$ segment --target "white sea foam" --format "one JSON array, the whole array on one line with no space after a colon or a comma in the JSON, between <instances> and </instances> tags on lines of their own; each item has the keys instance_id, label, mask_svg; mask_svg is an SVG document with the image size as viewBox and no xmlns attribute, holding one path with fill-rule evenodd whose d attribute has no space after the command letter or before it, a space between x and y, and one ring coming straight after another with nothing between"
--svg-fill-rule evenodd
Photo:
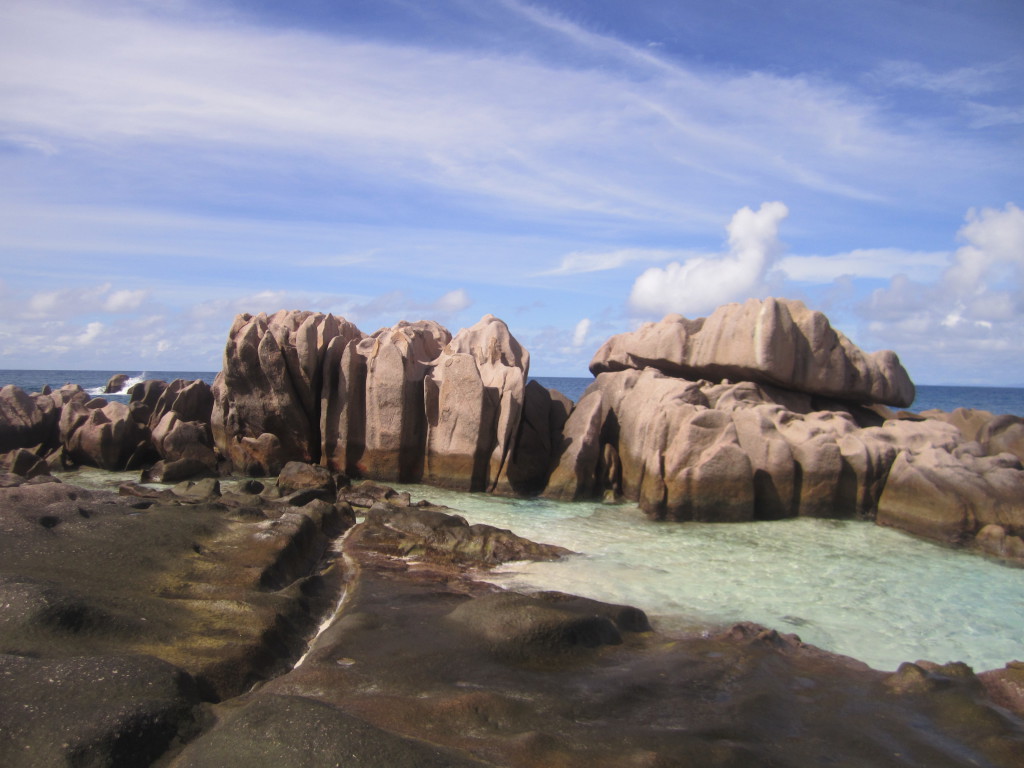
<instances>
[{"instance_id":1,"label":"white sea foam","mask_svg":"<svg viewBox=\"0 0 1024 768\"><path fill-rule=\"evenodd\" d=\"M798 635L806 642L859 659L878 669L895 669L903 660L964 661L980 671L1024 657L1024 570L1007 567L968 553L958 552L865 522L805 519L741 524L681 524L648 522L633 506L513 500L447 492L423 486L404 487L414 495L455 508L469 520L507 528L529 538L567 547L580 554L556 563L511 563L492 572L488 579L506 588L554 589L644 608L660 628L671 630L748 620Z\"/></svg>"},{"instance_id":2,"label":"white sea foam","mask_svg":"<svg viewBox=\"0 0 1024 768\"><path fill-rule=\"evenodd\" d=\"M128 390L133 386L147 380L147 372L142 373L128 378L120 390L114 393L105 392L106 384L95 387L84 389L90 395L100 397L107 397L112 394L117 395L127 395Z\"/></svg>"}]
</instances>

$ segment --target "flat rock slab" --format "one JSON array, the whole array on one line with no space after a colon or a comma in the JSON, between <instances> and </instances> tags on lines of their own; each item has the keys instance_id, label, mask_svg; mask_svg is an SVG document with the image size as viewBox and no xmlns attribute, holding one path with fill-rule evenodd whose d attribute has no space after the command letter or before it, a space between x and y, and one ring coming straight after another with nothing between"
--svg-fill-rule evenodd
<instances>
[{"instance_id":1,"label":"flat rock slab","mask_svg":"<svg viewBox=\"0 0 1024 768\"><path fill-rule=\"evenodd\" d=\"M345 541L349 580L345 602L335 622L319 636L303 664L246 697L269 707L278 696L309 698L385 731L452 751L463 759L504 766L664 766L837 765L1020 766L1024 735L1020 722L990 707L974 675L952 678L936 671L924 687L901 688L889 674L803 644L794 636L747 624L699 637L667 637L654 632L632 611L557 594L514 595L470 579L456 564L391 556L357 528ZM300 759L306 744L302 729L280 735ZM415 765L446 765L426 760Z\"/></svg>"}]
</instances>

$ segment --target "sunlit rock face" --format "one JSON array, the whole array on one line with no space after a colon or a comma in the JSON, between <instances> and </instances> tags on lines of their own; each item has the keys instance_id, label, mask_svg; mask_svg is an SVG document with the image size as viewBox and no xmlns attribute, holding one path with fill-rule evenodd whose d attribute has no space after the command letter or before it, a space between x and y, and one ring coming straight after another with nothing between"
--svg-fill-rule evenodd
<instances>
[{"instance_id":1,"label":"sunlit rock face","mask_svg":"<svg viewBox=\"0 0 1024 768\"><path fill-rule=\"evenodd\" d=\"M346 321L320 313L281 310L272 316L239 314L230 330L224 356L224 365L213 386L214 403L211 424L215 445L236 471L252 474L276 474L289 459L316 463L320 457L319 421L322 368L328 345L337 336L360 336L359 330Z\"/></svg>"},{"instance_id":2,"label":"sunlit rock face","mask_svg":"<svg viewBox=\"0 0 1024 768\"><path fill-rule=\"evenodd\" d=\"M708 317L690 320L678 315L669 315L660 322L644 324L639 330L614 336L597 351L590 365L591 373L650 367L671 375L691 379L746 381L768 384L799 392L863 403L875 403L904 407L911 405L915 394L913 385L894 352L865 353L832 327L826 317L797 301L769 298L722 306Z\"/></svg>"}]
</instances>

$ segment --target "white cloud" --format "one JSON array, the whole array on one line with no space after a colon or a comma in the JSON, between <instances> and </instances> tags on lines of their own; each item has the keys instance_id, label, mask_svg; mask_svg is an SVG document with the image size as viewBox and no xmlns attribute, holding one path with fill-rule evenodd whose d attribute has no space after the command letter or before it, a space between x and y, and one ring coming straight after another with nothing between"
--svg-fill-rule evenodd
<instances>
[{"instance_id":1,"label":"white cloud","mask_svg":"<svg viewBox=\"0 0 1024 768\"><path fill-rule=\"evenodd\" d=\"M966 243L949 254L945 269L930 280L912 280L902 274L893 278L887 287L875 290L859 310L874 338L882 339L941 381L969 381L996 363L1009 382L1024 382L1024 211L1010 202L1002 209L969 210L957 237ZM999 351L998 363L991 355Z\"/></svg>"},{"instance_id":2,"label":"white cloud","mask_svg":"<svg viewBox=\"0 0 1024 768\"><path fill-rule=\"evenodd\" d=\"M149 296L151 291L144 289L122 289L114 291L110 282L104 284L49 291L36 292L29 297L26 308L26 315L36 318L70 318L87 313L100 312L125 313L135 311Z\"/></svg>"},{"instance_id":3,"label":"white cloud","mask_svg":"<svg viewBox=\"0 0 1024 768\"><path fill-rule=\"evenodd\" d=\"M612 270L637 261L665 261L671 258L684 258L689 254L685 251L656 249L628 248L611 251L591 252L574 251L564 256L558 267L538 273L538 276L570 275L593 272Z\"/></svg>"},{"instance_id":4,"label":"white cloud","mask_svg":"<svg viewBox=\"0 0 1024 768\"><path fill-rule=\"evenodd\" d=\"M747 207L738 210L728 225L729 253L694 257L684 262L673 262L662 268L647 269L634 283L629 300L631 307L641 313L660 314L674 312L694 316L708 312L720 305L747 298L762 291L765 274L779 254L781 246L778 239L778 225L788 214L788 208L781 202L765 202L756 212Z\"/></svg>"},{"instance_id":5,"label":"white cloud","mask_svg":"<svg viewBox=\"0 0 1024 768\"><path fill-rule=\"evenodd\" d=\"M912 251L895 248L878 248L874 249L857 249L844 253L826 256L818 255L786 255L775 262L775 268L788 279L800 282L826 283L845 276L853 276L860 278L889 279L898 274L903 274L913 279L926 280L933 279L945 268L951 254L947 251L932 252Z\"/></svg>"},{"instance_id":6,"label":"white cloud","mask_svg":"<svg viewBox=\"0 0 1024 768\"><path fill-rule=\"evenodd\" d=\"M576 348L582 347L586 341L587 335L590 329L591 323L590 318L583 318L576 325L573 333L572 346Z\"/></svg>"},{"instance_id":7,"label":"white cloud","mask_svg":"<svg viewBox=\"0 0 1024 768\"><path fill-rule=\"evenodd\" d=\"M279 158L300 159L336 178L339 168L379 180L382 167L395 184L414 182L453 192L480 194L516 206L664 221L705 220L714 208L703 193L681 197L680 188L706 189L708 179L746 186L756 179L862 198L877 198L880 172L896 161L914 170L934 156L917 148L921 143L887 129L873 104L827 83L758 73L722 74L688 69L650 50L595 33L531 5L509 2L507 6L566 45L607 58L607 67L576 67L547 63L539 50L531 57L417 47L224 22L198 11L154 13L125 4L99 12L88 4L14 1L0 6L0 91L5 105L0 130L48 151L113 147L125 157L136 147L151 151L154 145L178 149L163 161L173 169L175 158L264 168ZM32 72L32 87L25 88L25 72Z\"/></svg>"},{"instance_id":8,"label":"white cloud","mask_svg":"<svg viewBox=\"0 0 1024 768\"><path fill-rule=\"evenodd\" d=\"M961 96L976 96L998 90L1000 86L997 81L997 76L1005 70L1005 65L972 66L953 69L939 72L929 69L919 62L913 61L889 61L879 66L873 74L874 78L887 84L930 91L938 93Z\"/></svg>"},{"instance_id":9,"label":"white cloud","mask_svg":"<svg viewBox=\"0 0 1024 768\"><path fill-rule=\"evenodd\" d=\"M137 309L148 296L150 291L141 290L121 290L111 293L107 298L103 304L103 310L111 312L128 312Z\"/></svg>"},{"instance_id":10,"label":"white cloud","mask_svg":"<svg viewBox=\"0 0 1024 768\"><path fill-rule=\"evenodd\" d=\"M450 315L466 309L473 303L465 289L456 289L445 294L432 304L432 308L437 312L443 315Z\"/></svg>"},{"instance_id":11,"label":"white cloud","mask_svg":"<svg viewBox=\"0 0 1024 768\"><path fill-rule=\"evenodd\" d=\"M83 346L87 346L93 343L100 335L104 329L103 323L96 321L87 324L85 330L75 338L75 343Z\"/></svg>"}]
</instances>

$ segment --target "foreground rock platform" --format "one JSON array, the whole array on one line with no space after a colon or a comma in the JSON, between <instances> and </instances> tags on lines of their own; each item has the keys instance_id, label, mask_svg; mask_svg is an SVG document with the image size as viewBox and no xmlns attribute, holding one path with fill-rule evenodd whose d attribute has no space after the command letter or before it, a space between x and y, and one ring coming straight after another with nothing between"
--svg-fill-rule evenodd
<instances>
[{"instance_id":1,"label":"foreground rock platform","mask_svg":"<svg viewBox=\"0 0 1024 768\"><path fill-rule=\"evenodd\" d=\"M160 490L127 484L118 495L36 480L0 490L0 758L3 765L220 766L662 766L837 765L1019 766L1024 749L1024 701L1012 697L1023 671L1014 667L978 676L962 665L908 664L889 674L802 644L796 637L746 623L693 636L663 636L639 610L556 593L506 593L475 578L480 571L506 559L564 557L566 551L485 526L474 526L447 511L371 483L347 487L292 470L281 484L203 481Z\"/></svg>"}]
</instances>

